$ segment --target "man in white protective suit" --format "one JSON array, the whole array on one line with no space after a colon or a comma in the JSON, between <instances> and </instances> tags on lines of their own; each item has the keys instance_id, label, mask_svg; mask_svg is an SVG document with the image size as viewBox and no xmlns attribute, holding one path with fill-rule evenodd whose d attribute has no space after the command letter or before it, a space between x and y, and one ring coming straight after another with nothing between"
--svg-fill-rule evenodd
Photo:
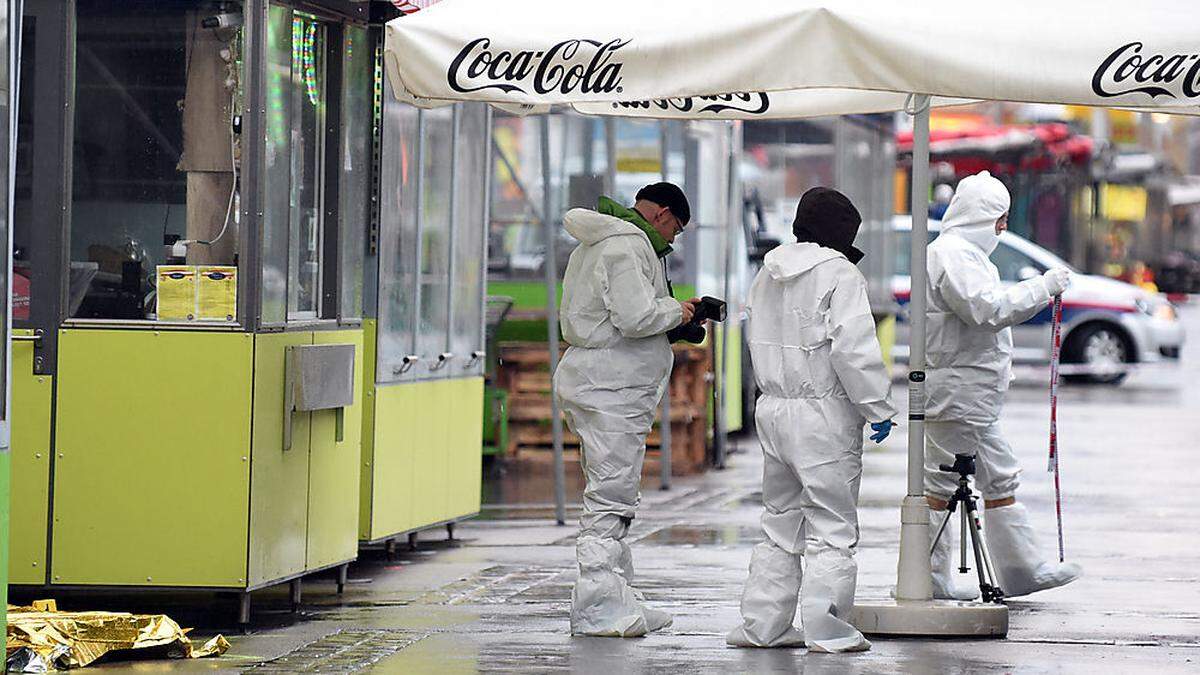
<instances>
[{"instance_id":1,"label":"man in white protective suit","mask_svg":"<svg viewBox=\"0 0 1200 675\"><path fill-rule=\"evenodd\" d=\"M692 319L696 300L680 302L672 298L664 260L676 236L683 231L691 216L687 198L679 187L666 182L649 185L638 192L632 209L601 196L597 211L573 208L564 215L564 228L581 243L572 253L565 271L560 319L563 335L569 346L554 376L555 386L567 424L581 439L581 461L586 481L577 547L578 579L572 593L571 630L573 635L636 637L671 625L670 614L643 606L641 595L631 587L633 572L631 553L625 538L640 500L640 483L646 440L673 366L673 354L666 332Z\"/></svg>"},{"instance_id":2,"label":"man in white protective suit","mask_svg":"<svg viewBox=\"0 0 1200 675\"><path fill-rule=\"evenodd\" d=\"M742 647L807 647L812 651L841 652L869 650L870 644L847 620L854 601L857 573L854 555L859 537L857 502L862 469L863 427L870 421L877 444L889 434L895 410L889 399L890 387L867 294L867 283L855 264L864 255L852 245L862 219L847 197L834 190L817 187L803 194L792 228L798 242L779 246L767 254L749 292L747 338L760 395L757 401L756 424L764 454L762 526L767 539L754 548L741 604L743 623L728 634L727 644ZM794 628L798 597L802 629Z\"/></svg>"},{"instance_id":3,"label":"man in white protective suit","mask_svg":"<svg viewBox=\"0 0 1200 675\"><path fill-rule=\"evenodd\" d=\"M1083 573L1076 563L1052 563L1042 557L1024 506L1014 501L1021 469L1010 447L1001 434L998 424L1004 397L1012 378L1012 326L1032 318L1070 285L1069 270L1058 268L1008 287L1002 283L996 266L989 259L1007 225L1010 196L1003 183L985 171L962 179L943 217L941 233L928 247L927 401L925 488L931 508L931 536L945 517L948 500L957 488L957 475L939 471L939 464L953 464L955 452L977 456L976 489L984 496L984 534L1000 587L1008 598L1067 584ZM933 596L945 599L972 599L979 591L955 588L951 568L953 546L949 526L932 552Z\"/></svg>"}]
</instances>

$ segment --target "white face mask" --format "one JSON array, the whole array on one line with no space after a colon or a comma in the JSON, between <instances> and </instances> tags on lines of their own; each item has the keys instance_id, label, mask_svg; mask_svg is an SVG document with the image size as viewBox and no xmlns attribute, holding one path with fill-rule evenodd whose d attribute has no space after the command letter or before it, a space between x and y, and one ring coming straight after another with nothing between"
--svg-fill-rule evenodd
<instances>
[{"instance_id":1,"label":"white face mask","mask_svg":"<svg viewBox=\"0 0 1200 675\"><path fill-rule=\"evenodd\" d=\"M962 226L950 230L969 241L981 249L986 255L990 255L998 245L1000 237L996 232L994 225L983 224Z\"/></svg>"}]
</instances>

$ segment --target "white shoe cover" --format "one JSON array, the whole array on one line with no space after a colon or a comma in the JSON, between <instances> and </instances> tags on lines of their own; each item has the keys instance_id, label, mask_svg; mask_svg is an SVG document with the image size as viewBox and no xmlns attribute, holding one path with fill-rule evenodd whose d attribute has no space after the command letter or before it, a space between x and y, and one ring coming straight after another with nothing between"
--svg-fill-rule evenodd
<instances>
[{"instance_id":1,"label":"white shoe cover","mask_svg":"<svg viewBox=\"0 0 1200 675\"><path fill-rule=\"evenodd\" d=\"M770 644L763 644L747 635L745 626L739 626L727 633L726 642L730 647L749 648L802 648L806 646L803 632L793 627L787 628L784 634L771 641Z\"/></svg>"},{"instance_id":2,"label":"white shoe cover","mask_svg":"<svg viewBox=\"0 0 1200 675\"><path fill-rule=\"evenodd\" d=\"M738 647L800 647L805 645L804 634L794 627L802 577L801 556L787 552L769 540L754 546L748 576L741 602L743 624L730 631L726 640L728 645Z\"/></svg>"},{"instance_id":3,"label":"white shoe cover","mask_svg":"<svg viewBox=\"0 0 1200 675\"><path fill-rule=\"evenodd\" d=\"M978 598L980 594L978 587L961 588L956 586L953 561L958 550L954 547L958 540L954 536L956 523L961 522L961 513L950 514L951 520L947 525L931 554L933 599L969 601ZM936 536L939 528L947 514L945 510L939 511L930 509L930 539Z\"/></svg>"},{"instance_id":4,"label":"white shoe cover","mask_svg":"<svg viewBox=\"0 0 1200 675\"><path fill-rule=\"evenodd\" d=\"M639 637L671 625L672 617L667 613L646 608L640 602L620 571L626 551L619 540L582 535L577 542L577 559L579 566L579 577L572 592L571 631L573 635L604 637Z\"/></svg>"},{"instance_id":5,"label":"white shoe cover","mask_svg":"<svg viewBox=\"0 0 1200 675\"><path fill-rule=\"evenodd\" d=\"M865 651L871 646L862 633L847 621L854 604L856 586L857 566L852 555L837 549L814 551L810 548L804 556L805 573L801 589L800 612L807 645L810 651L830 653Z\"/></svg>"},{"instance_id":6,"label":"white shoe cover","mask_svg":"<svg viewBox=\"0 0 1200 675\"><path fill-rule=\"evenodd\" d=\"M1006 597L1017 597L1064 585L1082 576L1082 569L1077 563L1056 563L1045 560L1040 554L1036 536L1028 521L1028 513L1023 504L1017 503L1011 505L985 510L985 527L984 532L1001 589Z\"/></svg>"},{"instance_id":7,"label":"white shoe cover","mask_svg":"<svg viewBox=\"0 0 1200 675\"><path fill-rule=\"evenodd\" d=\"M643 606L642 611L647 626L648 632L654 632L669 627L673 624L673 617L669 613L659 610L652 609Z\"/></svg>"}]
</instances>

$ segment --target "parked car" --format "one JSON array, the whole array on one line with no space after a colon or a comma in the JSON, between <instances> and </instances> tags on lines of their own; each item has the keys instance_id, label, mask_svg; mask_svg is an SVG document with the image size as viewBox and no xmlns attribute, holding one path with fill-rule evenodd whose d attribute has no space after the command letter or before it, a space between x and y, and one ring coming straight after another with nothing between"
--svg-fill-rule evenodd
<instances>
[{"instance_id":1,"label":"parked car","mask_svg":"<svg viewBox=\"0 0 1200 675\"><path fill-rule=\"evenodd\" d=\"M1105 277L1080 273L1051 252L1011 232L1004 232L991 258L998 268L1002 282L1011 284L1039 275L1051 267L1068 267L1075 273L1071 287L1063 294L1062 355L1062 373L1066 380L1111 384L1119 384L1135 365L1166 360L1177 361L1185 338L1184 328L1177 318L1175 307L1162 295L1149 293L1135 286ZM910 297L910 259L911 221L908 215L894 218L897 250L893 291L899 305L896 346L893 354L897 361L908 362L908 305ZM1020 364L1046 364L1050 356L1051 309L1047 308L1028 321L1013 328L1014 362ZM940 221L929 221L930 241L940 232Z\"/></svg>"}]
</instances>

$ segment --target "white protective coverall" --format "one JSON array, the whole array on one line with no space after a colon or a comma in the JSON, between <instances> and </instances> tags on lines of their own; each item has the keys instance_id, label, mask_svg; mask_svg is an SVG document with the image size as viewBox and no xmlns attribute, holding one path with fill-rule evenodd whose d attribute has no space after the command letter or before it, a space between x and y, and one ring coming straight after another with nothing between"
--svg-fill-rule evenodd
<instances>
[{"instance_id":1,"label":"white protective coverall","mask_svg":"<svg viewBox=\"0 0 1200 675\"><path fill-rule=\"evenodd\" d=\"M737 646L777 647L807 645L811 650L833 652L864 650L871 645L846 619L854 603L857 570L854 555L859 536L857 502L861 473L864 423L889 420L897 413L889 400L890 381L885 369L862 274L841 252L807 242L782 245L768 253L749 293L747 336L755 375L761 394L757 402L756 423L764 454L762 527L768 539L754 548L741 605L743 624L729 633L727 643ZM798 596L803 632L793 628Z\"/></svg>"},{"instance_id":2,"label":"white protective coverall","mask_svg":"<svg viewBox=\"0 0 1200 675\"><path fill-rule=\"evenodd\" d=\"M925 482L927 494L947 501L957 487L957 474L938 471L939 464L953 464L955 452L977 455L976 487L986 501L1013 497L1019 483L1020 465L998 427L1003 400L1011 380L1012 342L1011 327L1033 317L1070 283L1066 270L1049 269L1044 275L1005 287L989 256L999 243L995 222L1010 209L1010 197L1004 185L985 171L962 180L943 218L941 234L928 246L927 373L926 467ZM1080 575L1077 564L1051 565L1036 554L1037 547L1022 504L985 510L985 535L1002 590L1010 597L1064 584ZM933 554L935 597L952 598L950 538L944 534ZM931 523L939 523L945 512L931 512Z\"/></svg>"},{"instance_id":3,"label":"white protective coverall","mask_svg":"<svg viewBox=\"0 0 1200 675\"><path fill-rule=\"evenodd\" d=\"M647 235L637 226L620 218L584 209L572 209L563 216L566 230L581 243L572 253L565 272L560 321L565 340L570 344L554 376L556 389L567 424L582 440L581 460L586 481L577 551L579 577L572 594L571 629L575 635L634 637L671 625L669 614L643 607L640 595L629 586L633 576L631 553L624 540L640 499L640 481L647 437L673 365L673 353L665 333L682 322L682 305L669 295L663 262L658 259Z\"/></svg>"}]
</instances>

